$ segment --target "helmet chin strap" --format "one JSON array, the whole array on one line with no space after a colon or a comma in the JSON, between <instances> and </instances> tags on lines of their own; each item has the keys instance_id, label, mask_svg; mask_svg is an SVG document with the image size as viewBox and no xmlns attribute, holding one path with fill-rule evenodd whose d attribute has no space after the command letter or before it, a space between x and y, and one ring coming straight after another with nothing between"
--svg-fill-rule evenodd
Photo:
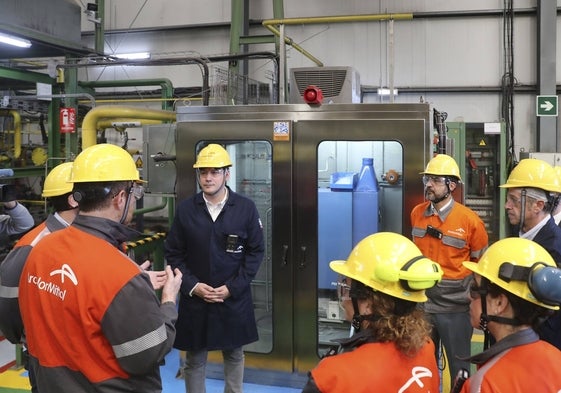
<instances>
[{"instance_id":1,"label":"helmet chin strap","mask_svg":"<svg viewBox=\"0 0 561 393\"><path fill-rule=\"evenodd\" d=\"M526 195L526 190L524 187L521 191L521 197L520 201L521 205L520 216L519 231L523 231L525 213Z\"/></svg>"},{"instance_id":2,"label":"helmet chin strap","mask_svg":"<svg viewBox=\"0 0 561 393\"><path fill-rule=\"evenodd\" d=\"M355 333L360 331L362 322L364 321L364 318L360 313L358 305L357 298L355 297L351 297L351 299L353 307L353 315L351 323Z\"/></svg>"},{"instance_id":3,"label":"helmet chin strap","mask_svg":"<svg viewBox=\"0 0 561 393\"><path fill-rule=\"evenodd\" d=\"M361 328L362 322L365 321L375 322L381 319L383 316L372 314L360 314L357 298L352 296L351 299L353 306L353 315L351 323L354 333L360 332Z\"/></svg>"},{"instance_id":4,"label":"helmet chin strap","mask_svg":"<svg viewBox=\"0 0 561 393\"><path fill-rule=\"evenodd\" d=\"M486 297L488 297L484 294L481 294L481 305L482 311L480 317L479 327L484 333L484 344L483 349L485 350L490 347L490 333L488 329L488 323L492 321L504 324L515 326L521 325L521 322L516 319L512 318L508 318L496 316L491 316L487 314ZM487 279L482 278L482 286L488 287Z\"/></svg>"}]
</instances>

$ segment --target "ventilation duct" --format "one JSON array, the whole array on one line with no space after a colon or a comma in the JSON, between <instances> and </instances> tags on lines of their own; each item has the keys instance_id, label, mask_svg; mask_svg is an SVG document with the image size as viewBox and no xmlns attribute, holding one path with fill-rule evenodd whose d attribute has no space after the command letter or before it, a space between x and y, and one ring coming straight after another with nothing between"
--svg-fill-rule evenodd
<instances>
[{"instance_id":1,"label":"ventilation duct","mask_svg":"<svg viewBox=\"0 0 561 393\"><path fill-rule=\"evenodd\" d=\"M292 104L305 103L302 97L305 90L309 85L315 85L321 89L324 97L324 103L361 103L361 91L359 74L353 67L306 67L304 68L292 68L290 71L290 92L289 99Z\"/></svg>"}]
</instances>

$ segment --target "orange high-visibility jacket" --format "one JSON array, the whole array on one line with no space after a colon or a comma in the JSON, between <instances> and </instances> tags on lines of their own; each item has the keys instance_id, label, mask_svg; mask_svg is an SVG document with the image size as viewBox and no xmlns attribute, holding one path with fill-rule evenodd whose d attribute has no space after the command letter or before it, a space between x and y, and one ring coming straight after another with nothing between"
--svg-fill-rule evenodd
<instances>
[{"instance_id":1,"label":"orange high-visibility jacket","mask_svg":"<svg viewBox=\"0 0 561 393\"><path fill-rule=\"evenodd\" d=\"M444 217L432 213L431 202L427 201L416 206L411 213L412 235L413 240L425 257L439 263L443 270L445 279L462 279L472 273L462 265L462 261L478 261L488 245L488 235L484 224L478 215L470 209L454 201ZM442 234L441 240L428 234L426 228L430 225Z\"/></svg>"},{"instance_id":2,"label":"orange high-visibility jacket","mask_svg":"<svg viewBox=\"0 0 561 393\"><path fill-rule=\"evenodd\" d=\"M177 315L174 304L160 304L147 275L143 274L139 266L108 241L72 226L47 236L33 248L23 269L20 281L20 306L30 355L39 361L37 384L41 392L72 392L90 390L85 385L95 385L98 392L114 391L118 385L123 391L152 392L161 390L159 363L171 348L175 336L174 323Z\"/></svg>"},{"instance_id":3,"label":"orange high-visibility jacket","mask_svg":"<svg viewBox=\"0 0 561 393\"><path fill-rule=\"evenodd\" d=\"M434 355L435 345L429 340L415 356L409 357L401 353L395 346L393 342L363 344L352 351L325 358L310 372L320 393L354 393L387 392L426 393L438 393L440 380L439 373Z\"/></svg>"},{"instance_id":4,"label":"orange high-visibility jacket","mask_svg":"<svg viewBox=\"0 0 561 393\"><path fill-rule=\"evenodd\" d=\"M509 393L548 392L556 393L561 391L561 374L560 370L561 360L561 351L544 341L537 341L532 343L514 347L498 354L480 367L477 372L466 381L462 388L462 393Z\"/></svg>"}]
</instances>

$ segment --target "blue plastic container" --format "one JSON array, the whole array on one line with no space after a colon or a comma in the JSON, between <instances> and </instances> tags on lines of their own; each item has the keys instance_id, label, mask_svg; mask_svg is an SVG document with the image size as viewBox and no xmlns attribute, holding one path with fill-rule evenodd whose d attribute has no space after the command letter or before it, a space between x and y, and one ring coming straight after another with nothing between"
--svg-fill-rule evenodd
<instances>
[{"instance_id":1,"label":"blue plastic container","mask_svg":"<svg viewBox=\"0 0 561 393\"><path fill-rule=\"evenodd\" d=\"M362 166L356 186L353 192L352 227L352 239L353 247L361 240L367 236L378 231L379 212L378 191L378 184L373 164L373 158L363 158L362 162Z\"/></svg>"}]
</instances>

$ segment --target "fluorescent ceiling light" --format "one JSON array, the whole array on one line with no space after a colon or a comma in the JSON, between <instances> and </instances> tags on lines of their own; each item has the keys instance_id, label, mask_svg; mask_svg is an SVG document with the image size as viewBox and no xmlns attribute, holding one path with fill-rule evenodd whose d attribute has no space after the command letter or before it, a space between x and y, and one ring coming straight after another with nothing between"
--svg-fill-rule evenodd
<instances>
[{"instance_id":1,"label":"fluorescent ceiling light","mask_svg":"<svg viewBox=\"0 0 561 393\"><path fill-rule=\"evenodd\" d=\"M378 95L383 96L389 96L390 94L390 89L388 88L378 88L377 93ZM393 95L398 95L398 91L397 89L393 89Z\"/></svg>"},{"instance_id":2,"label":"fluorescent ceiling light","mask_svg":"<svg viewBox=\"0 0 561 393\"><path fill-rule=\"evenodd\" d=\"M119 54L115 54L114 56L120 59L134 60L145 59L149 59L152 55L148 52L136 52L138 53Z\"/></svg>"},{"instance_id":3,"label":"fluorescent ceiling light","mask_svg":"<svg viewBox=\"0 0 561 393\"><path fill-rule=\"evenodd\" d=\"M27 48L31 47L31 43L29 40L20 38L10 35L2 33L0 33L0 42L3 43L23 48Z\"/></svg>"}]
</instances>

